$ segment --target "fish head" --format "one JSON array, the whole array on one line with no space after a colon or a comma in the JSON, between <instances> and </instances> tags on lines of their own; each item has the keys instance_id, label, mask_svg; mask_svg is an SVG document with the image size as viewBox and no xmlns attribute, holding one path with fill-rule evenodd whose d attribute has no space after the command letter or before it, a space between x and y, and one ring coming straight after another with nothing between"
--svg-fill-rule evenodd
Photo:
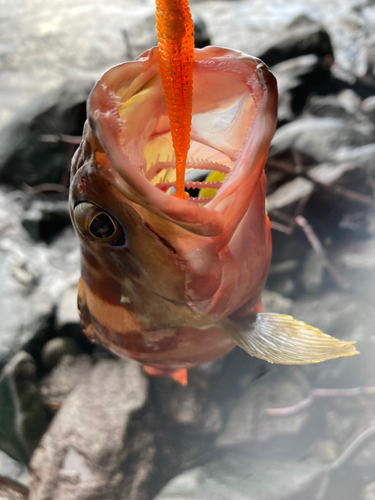
<instances>
[{"instance_id":1,"label":"fish head","mask_svg":"<svg viewBox=\"0 0 375 500\"><path fill-rule=\"evenodd\" d=\"M251 308L255 306L266 278L271 254L270 228L265 211L265 184L264 165L276 124L277 90L275 79L261 61L237 51L215 47L195 49L192 128L190 149L187 157L186 186L192 194L187 201L173 196L176 177L174 153L168 117L158 65L157 47L147 51L134 61L118 65L105 73L95 86L88 101L88 116L82 142L73 160L70 199L71 216L81 243L83 283L108 304L125 308L140 328L153 330L175 327L205 327L243 307ZM205 179L210 171L215 181L209 185Z\"/></svg>"}]
</instances>

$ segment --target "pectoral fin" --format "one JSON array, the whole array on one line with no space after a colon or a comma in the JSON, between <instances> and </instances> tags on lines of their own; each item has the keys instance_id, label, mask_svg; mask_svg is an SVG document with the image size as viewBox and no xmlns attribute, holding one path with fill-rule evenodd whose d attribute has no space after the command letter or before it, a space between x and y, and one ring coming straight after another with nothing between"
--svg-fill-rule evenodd
<instances>
[{"instance_id":1,"label":"pectoral fin","mask_svg":"<svg viewBox=\"0 0 375 500\"><path fill-rule=\"evenodd\" d=\"M322 331L290 316L271 313L257 313L245 318L228 318L221 321L220 325L232 340L249 354L272 363L296 365L314 363L345 356L351 356L359 353L354 346L354 342L345 342L323 333Z\"/></svg>"}]
</instances>

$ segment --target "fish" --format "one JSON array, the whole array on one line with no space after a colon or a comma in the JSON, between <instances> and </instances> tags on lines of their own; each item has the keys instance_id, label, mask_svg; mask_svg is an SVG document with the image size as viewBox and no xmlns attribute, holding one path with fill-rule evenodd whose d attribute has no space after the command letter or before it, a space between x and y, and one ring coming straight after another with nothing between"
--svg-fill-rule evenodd
<instances>
[{"instance_id":1,"label":"fish","mask_svg":"<svg viewBox=\"0 0 375 500\"><path fill-rule=\"evenodd\" d=\"M149 375L167 375L186 386L188 368L221 357L238 345L251 355L272 363L305 364L358 354L353 342L341 341L287 315L262 312L261 293L267 277L272 251L270 222L266 212L265 196L266 180L264 167L277 119L277 84L273 75L261 60L232 49L211 46L193 50L191 120L180 129L189 139L186 155L178 168L173 128L168 109L160 63L160 47L153 47L134 60L120 64L108 70L99 80L90 94L82 141L72 161L69 208L81 248L81 276L78 287L78 304L82 325L87 336L118 355L141 363ZM178 169L183 170L183 191L177 194Z\"/></svg>"}]
</instances>

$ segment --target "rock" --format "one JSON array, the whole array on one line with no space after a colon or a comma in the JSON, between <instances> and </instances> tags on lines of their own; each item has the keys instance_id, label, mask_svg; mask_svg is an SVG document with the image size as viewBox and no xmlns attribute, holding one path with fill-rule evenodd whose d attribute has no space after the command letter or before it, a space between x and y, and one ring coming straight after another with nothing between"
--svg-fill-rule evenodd
<instances>
[{"instance_id":1,"label":"rock","mask_svg":"<svg viewBox=\"0 0 375 500\"><path fill-rule=\"evenodd\" d=\"M372 76L370 77L375 78L375 35L372 35L367 41L367 74Z\"/></svg>"},{"instance_id":2,"label":"rock","mask_svg":"<svg viewBox=\"0 0 375 500\"><path fill-rule=\"evenodd\" d=\"M55 367L64 356L69 355L74 355L79 352L79 348L77 342L73 338L65 337L55 337L46 342L43 347L41 353L41 360L44 367L49 370Z\"/></svg>"},{"instance_id":3,"label":"rock","mask_svg":"<svg viewBox=\"0 0 375 500\"><path fill-rule=\"evenodd\" d=\"M267 197L267 210L270 212L275 209L279 209L292 204L298 201L302 198L312 193L314 189L314 185L312 181L301 177L297 177L291 181L287 182Z\"/></svg>"},{"instance_id":4,"label":"rock","mask_svg":"<svg viewBox=\"0 0 375 500\"><path fill-rule=\"evenodd\" d=\"M30 493L29 500L96 500L122 500L151 498L149 491L151 481L155 483L154 471L156 471L155 454L153 431L147 423L148 414L144 410L147 399L147 388L146 379L139 366L131 362L116 359L99 361L77 387L70 393L57 414L34 455L31 464Z\"/></svg>"},{"instance_id":5,"label":"rock","mask_svg":"<svg viewBox=\"0 0 375 500\"><path fill-rule=\"evenodd\" d=\"M371 385L375 382L375 374L373 368L373 357L375 353L375 347L369 340L375 321L375 311L372 303L354 299L350 294L339 292L328 292L316 297L305 297L293 302L292 316L318 328L324 332L337 338L347 341L357 341L357 347L360 352L358 356L335 359L321 364L310 365L301 367L316 387L351 387Z\"/></svg>"},{"instance_id":6,"label":"rock","mask_svg":"<svg viewBox=\"0 0 375 500\"><path fill-rule=\"evenodd\" d=\"M336 442L331 439L322 440L317 442L313 447L313 455L320 463L325 464L329 464L335 461L338 456L339 452L338 446Z\"/></svg>"},{"instance_id":7,"label":"rock","mask_svg":"<svg viewBox=\"0 0 375 500\"><path fill-rule=\"evenodd\" d=\"M63 229L71 224L67 200L62 201L54 200L55 201L35 200L28 209L22 221L22 225L28 232L34 241L38 241L42 240L48 243Z\"/></svg>"},{"instance_id":8,"label":"rock","mask_svg":"<svg viewBox=\"0 0 375 500\"><path fill-rule=\"evenodd\" d=\"M67 355L63 356L55 368L43 378L40 384L40 389L44 402L51 408L55 410L60 407L68 395L83 379L88 372L92 365L91 357L85 354L75 355L77 356Z\"/></svg>"},{"instance_id":9,"label":"rock","mask_svg":"<svg viewBox=\"0 0 375 500\"><path fill-rule=\"evenodd\" d=\"M80 137L86 116L86 100L93 85L93 81L72 81L66 83L59 89L34 101L30 107L22 111L0 134L0 182L20 186L24 183L31 185L47 183L61 184L70 164L70 160L74 151L74 145L65 143L59 140L58 134L63 134Z\"/></svg>"},{"instance_id":10,"label":"rock","mask_svg":"<svg viewBox=\"0 0 375 500\"><path fill-rule=\"evenodd\" d=\"M0 477L0 500L28 500L28 490L24 487L17 483L6 478Z\"/></svg>"},{"instance_id":11,"label":"rock","mask_svg":"<svg viewBox=\"0 0 375 500\"><path fill-rule=\"evenodd\" d=\"M306 422L307 415L305 411L281 418L266 415L266 409L295 405L309 395L309 384L299 367L274 367L261 378L252 382L244 392L242 396L235 402L223 432L218 438L216 442L219 447L242 444L248 441L265 441L276 436L299 433Z\"/></svg>"},{"instance_id":12,"label":"rock","mask_svg":"<svg viewBox=\"0 0 375 500\"><path fill-rule=\"evenodd\" d=\"M330 67L326 62L311 54L287 60L271 67L271 70L277 79L281 106L278 117L279 121L290 120L296 115L301 112L311 91L317 92L328 84L331 76ZM280 110L287 116L280 115ZM290 109L288 112L287 103L289 103Z\"/></svg>"},{"instance_id":13,"label":"rock","mask_svg":"<svg viewBox=\"0 0 375 500\"><path fill-rule=\"evenodd\" d=\"M363 489L361 500L375 500L375 481L366 485Z\"/></svg>"},{"instance_id":14,"label":"rock","mask_svg":"<svg viewBox=\"0 0 375 500\"><path fill-rule=\"evenodd\" d=\"M321 96L315 95L310 98L306 110L307 112L315 116L323 118L325 117L329 117L341 119L348 119L354 117L359 110L361 103L360 98L351 89L347 89L336 95L329 95Z\"/></svg>"},{"instance_id":15,"label":"rock","mask_svg":"<svg viewBox=\"0 0 375 500\"><path fill-rule=\"evenodd\" d=\"M270 157L290 149L309 157L317 164L330 162L335 160L335 155L340 148L346 147L352 148L366 145L373 142L374 130L371 126L364 125L360 123L347 121L334 118L328 118L306 117L285 125L277 130L273 139L270 150Z\"/></svg>"},{"instance_id":16,"label":"rock","mask_svg":"<svg viewBox=\"0 0 375 500\"><path fill-rule=\"evenodd\" d=\"M203 48L206 46L211 45L211 39L209 34L207 28L206 24L202 17L192 8L192 16L194 27L195 48Z\"/></svg>"},{"instance_id":17,"label":"rock","mask_svg":"<svg viewBox=\"0 0 375 500\"><path fill-rule=\"evenodd\" d=\"M0 477L5 477L9 479L14 480L26 487L28 487L28 477L29 475L27 467L23 464L13 459L8 455L0 450Z\"/></svg>"},{"instance_id":18,"label":"rock","mask_svg":"<svg viewBox=\"0 0 375 500\"><path fill-rule=\"evenodd\" d=\"M368 304L373 305L375 301L375 292L373 284L375 277L375 237L367 239L353 242L337 250L335 254L335 261L340 267L340 269L347 280L351 285L352 289L356 291L357 295Z\"/></svg>"},{"instance_id":19,"label":"rock","mask_svg":"<svg viewBox=\"0 0 375 500\"><path fill-rule=\"evenodd\" d=\"M366 169L370 173L375 173L375 143L371 143L363 146L357 147L347 147L345 146L337 150L333 158L336 163L345 164L351 164L356 167Z\"/></svg>"},{"instance_id":20,"label":"rock","mask_svg":"<svg viewBox=\"0 0 375 500\"><path fill-rule=\"evenodd\" d=\"M24 194L19 192L7 192L0 189L0 314L2 318L2 326L0 332L0 368L20 349L31 342L37 336L41 337L50 327L56 304L60 302L63 293L65 289L78 281L79 273L79 249L73 229L69 227L64 231L48 246L42 243L38 244L32 243L21 224L21 220L23 216L23 206L26 202Z\"/></svg>"},{"instance_id":21,"label":"rock","mask_svg":"<svg viewBox=\"0 0 375 500\"><path fill-rule=\"evenodd\" d=\"M32 357L25 352L20 351L15 356L5 367L0 375L0 406L2 410L0 414L0 448L15 459L27 464L31 456L47 426L47 417L36 383L36 365Z\"/></svg>"},{"instance_id":22,"label":"rock","mask_svg":"<svg viewBox=\"0 0 375 500\"><path fill-rule=\"evenodd\" d=\"M187 387L182 387L171 381L163 377L152 380L152 393L154 398L157 398L159 405L159 409L164 416L164 418L168 418L174 424L178 424L200 435L208 435L218 433L221 429L223 424L221 410L217 403L209 398L209 389L207 377L198 371L189 371L189 382Z\"/></svg>"},{"instance_id":23,"label":"rock","mask_svg":"<svg viewBox=\"0 0 375 500\"><path fill-rule=\"evenodd\" d=\"M56 317L56 327L60 333L69 332L80 332L81 330L80 321L77 304L77 300L78 290L77 285L74 285L65 289L60 301L57 306Z\"/></svg>"},{"instance_id":24,"label":"rock","mask_svg":"<svg viewBox=\"0 0 375 500\"><path fill-rule=\"evenodd\" d=\"M326 30L306 16L302 15L292 20L292 22L284 28L283 32L275 35L269 42L269 46L257 55L261 59L270 67L281 62L309 54L314 54L321 58L328 56L333 60L333 50L329 36Z\"/></svg>"},{"instance_id":25,"label":"rock","mask_svg":"<svg viewBox=\"0 0 375 500\"><path fill-rule=\"evenodd\" d=\"M370 96L362 102L361 109L364 114L373 122L371 123L375 123L375 96Z\"/></svg>"},{"instance_id":26,"label":"rock","mask_svg":"<svg viewBox=\"0 0 375 500\"><path fill-rule=\"evenodd\" d=\"M269 312L276 313L289 314L291 310L293 302L291 299L287 298L276 292L270 290L264 289L262 292L262 303L264 311Z\"/></svg>"},{"instance_id":27,"label":"rock","mask_svg":"<svg viewBox=\"0 0 375 500\"><path fill-rule=\"evenodd\" d=\"M236 453L232 452L225 455L223 459L185 472L174 479L156 496L155 500L250 500L281 500L292 497L296 492L302 492L321 475L323 468L315 459L274 461L270 460L260 460L247 454Z\"/></svg>"},{"instance_id":28,"label":"rock","mask_svg":"<svg viewBox=\"0 0 375 500\"><path fill-rule=\"evenodd\" d=\"M322 285L324 272L324 268L322 260L316 253L314 250L310 250L307 255L303 265L301 280L304 287L307 292L313 293L318 291Z\"/></svg>"}]
</instances>

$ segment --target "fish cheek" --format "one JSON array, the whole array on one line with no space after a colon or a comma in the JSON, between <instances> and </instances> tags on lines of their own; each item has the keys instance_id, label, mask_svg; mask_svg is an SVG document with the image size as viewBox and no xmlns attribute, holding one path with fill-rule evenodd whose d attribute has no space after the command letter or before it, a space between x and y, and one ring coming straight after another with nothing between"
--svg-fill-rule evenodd
<instances>
[{"instance_id":1,"label":"fish cheek","mask_svg":"<svg viewBox=\"0 0 375 500\"><path fill-rule=\"evenodd\" d=\"M197 249L187 255L186 259L188 267L188 282L187 284L190 301L200 301L209 299L215 294L220 285L222 278L222 265L218 254L214 245L207 245Z\"/></svg>"}]
</instances>

